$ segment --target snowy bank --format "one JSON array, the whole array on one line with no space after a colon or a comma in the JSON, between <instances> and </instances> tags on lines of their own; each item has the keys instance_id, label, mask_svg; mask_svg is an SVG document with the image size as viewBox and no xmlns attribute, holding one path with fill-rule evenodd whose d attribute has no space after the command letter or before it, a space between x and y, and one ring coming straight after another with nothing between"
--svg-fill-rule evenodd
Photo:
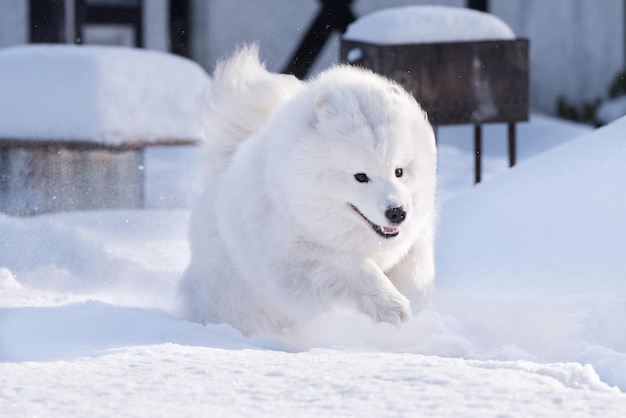
<instances>
[{"instance_id":1,"label":"snowy bank","mask_svg":"<svg viewBox=\"0 0 626 418\"><path fill-rule=\"evenodd\" d=\"M116 47L63 45L29 45L4 49L0 53L0 139L51 140L81 140L113 145L131 141L147 142L177 140L202 140L202 129L199 112L202 95L209 78L203 69L194 62L174 55L153 51Z\"/></svg>"},{"instance_id":2,"label":"snowy bank","mask_svg":"<svg viewBox=\"0 0 626 418\"><path fill-rule=\"evenodd\" d=\"M597 130L527 161L487 183L477 186L472 192L443 206L442 227L439 245L444 253L440 255L440 282L462 276L463 290L467 290L482 281L501 284L495 289L508 289L516 292L550 283L550 288L558 293L570 289L577 289L583 294L602 288L618 295L626 295L626 264L623 257L626 252L626 215L626 195L623 191L623 184L626 177L626 143L623 136L626 131L626 117L612 124ZM455 280L454 287L458 289L460 283Z\"/></svg>"},{"instance_id":3,"label":"snowy bank","mask_svg":"<svg viewBox=\"0 0 626 418\"><path fill-rule=\"evenodd\" d=\"M619 417L624 411L624 396L600 383L591 368L576 364L535 364L529 363L469 361L411 354L334 350L312 350L301 354L259 349L228 349L172 344L152 346L139 346L113 351L96 359L82 358L66 362L8 363L1 365L0 383L3 397L0 412L7 416L122 416L133 417L154 416L169 417L192 416L243 417L373 417L424 416L453 417L465 416L602 417Z\"/></svg>"},{"instance_id":4,"label":"snowy bank","mask_svg":"<svg viewBox=\"0 0 626 418\"><path fill-rule=\"evenodd\" d=\"M343 38L347 40L367 42L382 45L422 43L473 41L514 39L515 35L509 26L494 15L464 8L441 6L409 6L379 10L360 18L349 26Z\"/></svg>"},{"instance_id":5,"label":"snowy bank","mask_svg":"<svg viewBox=\"0 0 626 418\"><path fill-rule=\"evenodd\" d=\"M610 123L626 115L626 96L621 96L616 98L602 103L599 107L597 111L597 117L598 121L605 124Z\"/></svg>"},{"instance_id":6,"label":"snowy bank","mask_svg":"<svg viewBox=\"0 0 626 418\"><path fill-rule=\"evenodd\" d=\"M438 242L438 293L440 297L439 312L461 318L468 329L479 330L482 340L478 345L470 344L467 349L484 354L496 350L543 360L565 359L592 363L607 382L626 389L626 333L622 320L626 317L626 240L626 196L623 184L626 177L626 144L624 140L626 117L616 122L535 157L477 187L471 192L445 203L442 211L440 236Z\"/></svg>"}]
</instances>

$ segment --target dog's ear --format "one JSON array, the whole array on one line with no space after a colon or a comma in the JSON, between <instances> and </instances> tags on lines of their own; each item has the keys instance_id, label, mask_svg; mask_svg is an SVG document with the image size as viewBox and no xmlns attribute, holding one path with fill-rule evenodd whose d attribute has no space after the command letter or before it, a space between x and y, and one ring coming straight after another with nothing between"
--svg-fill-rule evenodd
<instances>
[{"instance_id":1,"label":"dog's ear","mask_svg":"<svg viewBox=\"0 0 626 418\"><path fill-rule=\"evenodd\" d=\"M405 92L402 87L394 83L389 85L389 91L393 94L397 96L402 96L406 93Z\"/></svg>"},{"instance_id":2,"label":"dog's ear","mask_svg":"<svg viewBox=\"0 0 626 418\"><path fill-rule=\"evenodd\" d=\"M341 97L341 95L336 92L324 92L317 97L315 101L314 108L315 115L314 118L314 125L318 124L322 121L328 121L337 117L337 115L345 112L346 106L344 102L345 99Z\"/></svg>"},{"instance_id":3,"label":"dog's ear","mask_svg":"<svg viewBox=\"0 0 626 418\"><path fill-rule=\"evenodd\" d=\"M334 103L332 93L326 93L317 97L315 103L315 108L316 120L323 120L327 119L335 113L336 107Z\"/></svg>"},{"instance_id":4,"label":"dog's ear","mask_svg":"<svg viewBox=\"0 0 626 418\"><path fill-rule=\"evenodd\" d=\"M399 85L393 82L389 87L389 91L396 97L409 97L411 101L415 101L420 109L420 113L424 121L428 121L428 117L427 113L421 106L413 97L409 92Z\"/></svg>"}]
</instances>

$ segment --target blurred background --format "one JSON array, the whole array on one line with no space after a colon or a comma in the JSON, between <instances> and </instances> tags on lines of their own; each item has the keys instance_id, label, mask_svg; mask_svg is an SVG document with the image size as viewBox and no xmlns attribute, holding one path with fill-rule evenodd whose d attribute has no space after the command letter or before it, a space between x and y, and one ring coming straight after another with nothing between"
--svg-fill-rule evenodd
<instances>
[{"instance_id":1,"label":"blurred background","mask_svg":"<svg viewBox=\"0 0 626 418\"><path fill-rule=\"evenodd\" d=\"M271 70L297 72L290 65L296 60L306 60L300 76L314 74L338 61L338 40L347 23L374 10L399 6L428 4L467 7L488 11L505 21L518 36L530 39L531 107L533 111L598 125L597 110L602 103L626 94L624 75L626 59L626 0L443 0L439 1L409 0L70 0L0 0L0 48L29 43L45 42L126 45L171 52L191 58L210 72L217 60L242 43L256 42L260 43L262 56Z\"/></svg>"}]
</instances>

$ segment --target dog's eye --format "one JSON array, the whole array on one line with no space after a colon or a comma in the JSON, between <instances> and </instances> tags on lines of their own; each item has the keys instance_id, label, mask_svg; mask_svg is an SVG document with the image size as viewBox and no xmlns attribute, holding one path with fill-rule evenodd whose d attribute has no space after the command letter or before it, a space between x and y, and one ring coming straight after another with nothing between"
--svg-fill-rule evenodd
<instances>
[{"instance_id":1,"label":"dog's eye","mask_svg":"<svg viewBox=\"0 0 626 418\"><path fill-rule=\"evenodd\" d=\"M403 173L403 169L401 168L396 168L395 171L395 176L399 178L400 177L402 177Z\"/></svg>"},{"instance_id":2,"label":"dog's eye","mask_svg":"<svg viewBox=\"0 0 626 418\"><path fill-rule=\"evenodd\" d=\"M358 173L354 175L354 177L358 182L363 183L367 183L369 180L368 176L364 173Z\"/></svg>"}]
</instances>

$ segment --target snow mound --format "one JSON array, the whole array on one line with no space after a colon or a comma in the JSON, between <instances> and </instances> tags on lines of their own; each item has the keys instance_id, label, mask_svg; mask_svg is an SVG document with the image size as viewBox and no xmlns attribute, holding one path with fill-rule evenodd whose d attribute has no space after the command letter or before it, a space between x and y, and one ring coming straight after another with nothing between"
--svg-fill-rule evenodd
<instances>
[{"instance_id":1,"label":"snow mound","mask_svg":"<svg viewBox=\"0 0 626 418\"><path fill-rule=\"evenodd\" d=\"M513 292L534 291L541 286L555 295L567 290L575 289L583 295L601 288L622 295L626 294L626 265L624 261L626 228L626 195L623 191L626 177L626 144L624 137L626 118L622 119L520 164L513 169L475 188L473 192L462 196L443 208L441 233L439 240L439 283L454 282L454 286L470 290L480 283L489 283L491 289L506 289Z\"/></svg>"},{"instance_id":2,"label":"snow mound","mask_svg":"<svg viewBox=\"0 0 626 418\"><path fill-rule=\"evenodd\" d=\"M360 18L349 26L344 36L345 40L368 42L382 45L466 41L501 40L515 39L515 34L508 25L494 15L464 8L441 6L407 6L380 10Z\"/></svg>"},{"instance_id":3,"label":"snow mound","mask_svg":"<svg viewBox=\"0 0 626 418\"><path fill-rule=\"evenodd\" d=\"M200 113L202 96L209 79L204 70L194 62L174 55L154 51L117 47L64 45L27 45L0 50L0 118L0 139L47 140L81 140L113 145L131 141L145 142L179 140L202 140L202 127Z\"/></svg>"},{"instance_id":4,"label":"snow mound","mask_svg":"<svg viewBox=\"0 0 626 418\"><path fill-rule=\"evenodd\" d=\"M624 261L626 228L624 181L626 177L626 144L624 137L626 117L613 123L521 163L513 169L479 185L471 192L452 199L443 205L437 259L437 312L444 317L463 318L452 325L467 342L465 356L559 360L590 362L607 383L626 389L626 329L621 318L626 317L626 265ZM470 330L480 330L478 339Z\"/></svg>"},{"instance_id":5,"label":"snow mound","mask_svg":"<svg viewBox=\"0 0 626 418\"><path fill-rule=\"evenodd\" d=\"M0 266L0 287L3 291L7 291L21 289L22 286L15 279L12 273L9 269Z\"/></svg>"},{"instance_id":6,"label":"snow mound","mask_svg":"<svg viewBox=\"0 0 626 418\"><path fill-rule=\"evenodd\" d=\"M601 104L597 111L597 119L601 122L607 124L612 122L626 115L626 96L620 96L620 97L607 101Z\"/></svg>"},{"instance_id":7,"label":"snow mound","mask_svg":"<svg viewBox=\"0 0 626 418\"><path fill-rule=\"evenodd\" d=\"M124 307L107 304L97 301L89 301L68 304L60 307L25 307L13 309L0 309L2 328L2 344L0 348L0 361L38 361L64 359L88 356L100 356L112 350L130 346L167 344L175 341L179 344L219 347L225 349L255 348L254 343L271 347L271 343L262 338L257 337L244 341L237 331L226 325L217 325L207 328L199 324L179 321L162 311L135 307ZM46 327L39 327L44 322Z\"/></svg>"},{"instance_id":8,"label":"snow mound","mask_svg":"<svg viewBox=\"0 0 626 418\"><path fill-rule=\"evenodd\" d=\"M544 372L553 369L583 380L593 379L592 372L569 364L545 365L544 371L525 368L523 364L495 364L399 353L382 353L347 350L314 350L296 354L265 350L209 349L205 347L166 344L154 346L138 346L115 350L96 359L86 358L65 361L34 363L5 363L0 379L3 395L0 411L4 416L153 416L169 416L286 417L365 416L426 416L449 417L470 416L621 417L624 410L624 395L601 384L595 389L576 389Z\"/></svg>"},{"instance_id":9,"label":"snow mound","mask_svg":"<svg viewBox=\"0 0 626 418\"><path fill-rule=\"evenodd\" d=\"M620 393L617 388L608 386L606 383L602 382L592 366L588 364L584 365L579 363L555 363L541 364L525 361L472 361L469 363L478 368L497 370L504 370L508 369L517 372L519 371L546 377L553 379L556 383L575 390L584 390L613 393Z\"/></svg>"},{"instance_id":10,"label":"snow mound","mask_svg":"<svg viewBox=\"0 0 626 418\"><path fill-rule=\"evenodd\" d=\"M44 215L31 218L11 217L0 213L0 278L7 277L1 281L10 284L13 276L22 287L3 290L0 306L20 307L25 306L52 306L95 298L106 302L111 301L123 306L166 307L173 294L171 281L175 283L188 260L188 245L185 233L188 220L188 212L174 211L110 211L72 212Z\"/></svg>"}]
</instances>

